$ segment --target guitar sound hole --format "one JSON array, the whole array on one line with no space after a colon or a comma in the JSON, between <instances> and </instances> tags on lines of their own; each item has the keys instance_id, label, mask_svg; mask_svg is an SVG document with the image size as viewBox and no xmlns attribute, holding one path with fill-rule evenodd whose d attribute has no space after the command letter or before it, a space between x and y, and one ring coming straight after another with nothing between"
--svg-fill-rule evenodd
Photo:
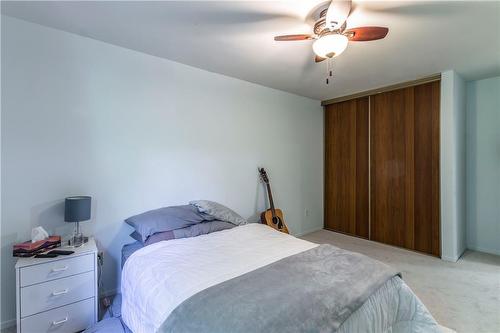
<instances>
[{"instance_id":1,"label":"guitar sound hole","mask_svg":"<svg viewBox=\"0 0 500 333\"><path fill-rule=\"evenodd\" d=\"M277 225L278 229L282 229L283 228L283 224L280 218L276 216L272 218L272 221L274 225Z\"/></svg>"}]
</instances>

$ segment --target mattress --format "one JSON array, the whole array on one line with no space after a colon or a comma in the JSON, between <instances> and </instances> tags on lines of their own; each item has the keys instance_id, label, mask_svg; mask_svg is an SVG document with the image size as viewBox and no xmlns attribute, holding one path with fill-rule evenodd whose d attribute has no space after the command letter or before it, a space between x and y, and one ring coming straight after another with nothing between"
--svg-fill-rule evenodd
<instances>
[{"instance_id":1,"label":"mattress","mask_svg":"<svg viewBox=\"0 0 500 333\"><path fill-rule=\"evenodd\" d=\"M190 297L206 289L293 255L312 249L319 245L278 232L266 226L258 224L252 224L193 238L179 239L158 243L136 250L128 257L123 268L121 285L122 299L122 320L134 333L149 332L157 332L173 310ZM438 325L424 306L402 280L396 276L370 296L367 301L342 324L339 331L346 332L358 331L403 332L411 331L439 332Z\"/></svg>"}]
</instances>

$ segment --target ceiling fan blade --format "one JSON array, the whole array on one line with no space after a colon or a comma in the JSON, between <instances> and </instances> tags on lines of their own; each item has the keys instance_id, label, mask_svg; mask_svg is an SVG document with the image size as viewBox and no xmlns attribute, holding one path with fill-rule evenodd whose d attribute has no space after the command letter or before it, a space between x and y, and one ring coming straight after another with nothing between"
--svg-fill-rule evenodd
<instances>
[{"instance_id":1,"label":"ceiling fan blade","mask_svg":"<svg viewBox=\"0 0 500 333\"><path fill-rule=\"evenodd\" d=\"M387 34L389 30L388 28L384 27L366 26L368 27L360 27L344 30L344 34L348 37L349 41L369 41L376 40L384 38Z\"/></svg>"},{"instance_id":2,"label":"ceiling fan blade","mask_svg":"<svg viewBox=\"0 0 500 333\"><path fill-rule=\"evenodd\" d=\"M315 57L315 61L316 63L326 60L326 58L322 58L322 57L316 55Z\"/></svg>"},{"instance_id":3,"label":"ceiling fan blade","mask_svg":"<svg viewBox=\"0 0 500 333\"><path fill-rule=\"evenodd\" d=\"M332 0L328 8L326 15L326 26L332 30L336 30L340 28L344 23L347 19L351 10L352 2L351 0Z\"/></svg>"},{"instance_id":4,"label":"ceiling fan blade","mask_svg":"<svg viewBox=\"0 0 500 333\"><path fill-rule=\"evenodd\" d=\"M294 35L287 35L275 36L274 39L276 41L295 41L306 40L310 40L314 39L314 36L307 34L296 34Z\"/></svg>"}]
</instances>

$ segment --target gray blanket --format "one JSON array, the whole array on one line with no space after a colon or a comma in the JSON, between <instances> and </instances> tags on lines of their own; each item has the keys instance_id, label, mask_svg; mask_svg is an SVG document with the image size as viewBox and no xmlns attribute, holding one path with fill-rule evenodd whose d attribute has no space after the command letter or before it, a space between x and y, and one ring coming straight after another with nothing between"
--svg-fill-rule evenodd
<instances>
[{"instance_id":1,"label":"gray blanket","mask_svg":"<svg viewBox=\"0 0 500 333\"><path fill-rule=\"evenodd\" d=\"M365 302L369 296L398 273L386 265L360 254L347 251L328 245L321 245L315 248L289 257L206 289L187 299L173 311L160 328L160 332L329 332L337 330L343 322Z\"/></svg>"}]
</instances>

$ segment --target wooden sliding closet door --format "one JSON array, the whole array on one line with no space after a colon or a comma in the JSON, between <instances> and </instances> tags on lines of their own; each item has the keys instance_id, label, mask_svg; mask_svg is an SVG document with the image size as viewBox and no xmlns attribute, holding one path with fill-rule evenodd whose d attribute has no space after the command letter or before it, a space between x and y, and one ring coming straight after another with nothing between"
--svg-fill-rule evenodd
<instances>
[{"instance_id":1,"label":"wooden sliding closet door","mask_svg":"<svg viewBox=\"0 0 500 333\"><path fill-rule=\"evenodd\" d=\"M414 249L414 162L413 144L414 128L413 87L374 95L371 100L370 144L371 162L371 239L389 244Z\"/></svg>"},{"instance_id":2,"label":"wooden sliding closet door","mask_svg":"<svg viewBox=\"0 0 500 333\"><path fill-rule=\"evenodd\" d=\"M439 81L379 94L370 97L370 163L371 171L370 194L371 218L370 216L371 239L385 243L425 252L440 256L439 219L440 204L439 193Z\"/></svg>"},{"instance_id":3,"label":"wooden sliding closet door","mask_svg":"<svg viewBox=\"0 0 500 333\"><path fill-rule=\"evenodd\" d=\"M325 109L325 228L366 238L369 237L369 207L368 202L369 198L368 187L368 125L369 97L365 97L329 105Z\"/></svg>"}]
</instances>

